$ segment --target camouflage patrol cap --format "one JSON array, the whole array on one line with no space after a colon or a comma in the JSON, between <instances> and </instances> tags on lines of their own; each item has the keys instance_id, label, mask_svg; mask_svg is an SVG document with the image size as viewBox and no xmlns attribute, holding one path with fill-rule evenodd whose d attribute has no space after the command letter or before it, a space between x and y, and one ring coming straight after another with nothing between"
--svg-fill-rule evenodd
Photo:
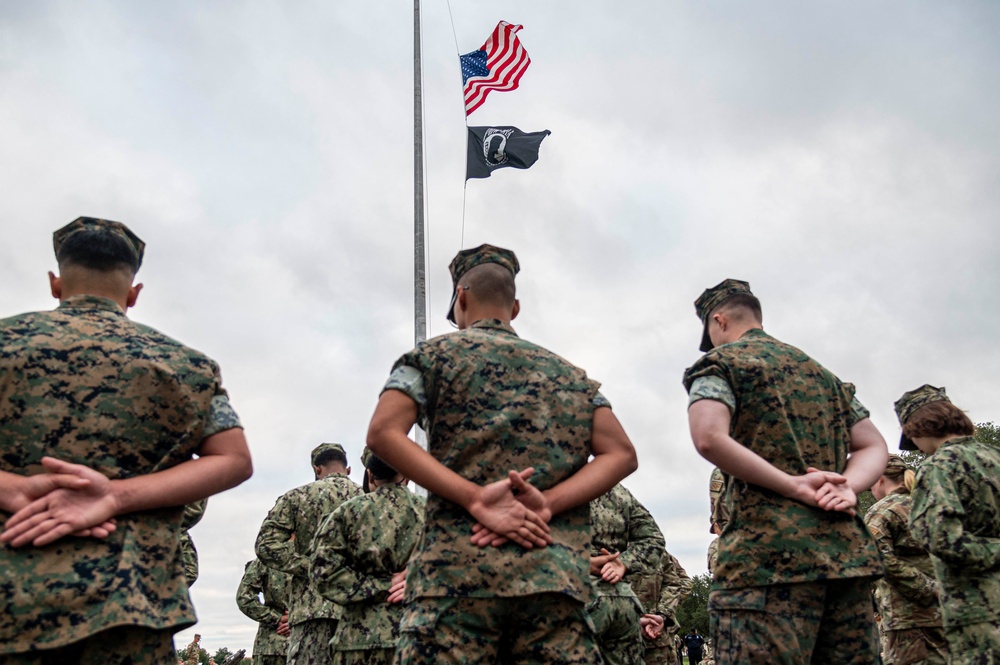
<instances>
[{"instance_id":1,"label":"camouflage patrol cap","mask_svg":"<svg viewBox=\"0 0 1000 665\"><path fill-rule=\"evenodd\" d=\"M713 345L710 338L707 325L709 314L730 297L741 293L753 296L748 282L734 279L727 279L716 286L706 289L694 303L697 315L703 323L703 336L700 349L703 353L712 349Z\"/></svg>"},{"instance_id":2,"label":"camouflage patrol cap","mask_svg":"<svg viewBox=\"0 0 1000 665\"><path fill-rule=\"evenodd\" d=\"M371 449L366 445L363 450L361 457L361 462L363 466L367 468L368 462L373 456Z\"/></svg>"},{"instance_id":3,"label":"camouflage patrol cap","mask_svg":"<svg viewBox=\"0 0 1000 665\"><path fill-rule=\"evenodd\" d=\"M900 455L890 454L885 469L884 475L891 475L895 476L909 468L905 461Z\"/></svg>"},{"instance_id":4,"label":"camouflage patrol cap","mask_svg":"<svg viewBox=\"0 0 1000 665\"><path fill-rule=\"evenodd\" d=\"M915 411L927 404L942 401L951 403L944 389L926 384L916 389L906 392L895 402L894 407L901 426L905 424ZM906 451L918 450L916 446L905 434L901 434L900 449Z\"/></svg>"},{"instance_id":5,"label":"camouflage patrol cap","mask_svg":"<svg viewBox=\"0 0 1000 665\"><path fill-rule=\"evenodd\" d=\"M127 240L136 253L136 270L141 266L144 253L145 243L124 224L120 222L112 221L89 217L78 217L77 219L63 227L53 233L53 244L55 255L58 260L60 248L65 240L75 234L82 231L105 230L120 236Z\"/></svg>"},{"instance_id":6,"label":"camouflage patrol cap","mask_svg":"<svg viewBox=\"0 0 1000 665\"><path fill-rule=\"evenodd\" d=\"M451 263L449 267L453 283L453 292L447 317L450 322L455 323L454 309L457 298L457 289L459 281L464 274L473 268L486 263L497 263L511 271L512 275L516 276L519 271L519 264L515 255L512 251L487 244L483 244L476 248L459 251Z\"/></svg>"},{"instance_id":7,"label":"camouflage patrol cap","mask_svg":"<svg viewBox=\"0 0 1000 665\"><path fill-rule=\"evenodd\" d=\"M321 443L312 450L311 455L311 462L312 466L319 466L318 462L321 456L329 452L335 452L342 456L346 461L346 452L342 445L338 443Z\"/></svg>"}]
</instances>

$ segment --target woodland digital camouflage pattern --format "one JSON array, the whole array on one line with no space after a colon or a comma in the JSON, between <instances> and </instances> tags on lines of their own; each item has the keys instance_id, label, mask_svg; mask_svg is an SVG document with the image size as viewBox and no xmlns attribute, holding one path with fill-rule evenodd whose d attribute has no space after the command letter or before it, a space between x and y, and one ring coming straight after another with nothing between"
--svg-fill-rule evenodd
<instances>
[{"instance_id":1,"label":"woodland digital camouflage pattern","mask_svg":"<svg viewBox=\"0 0 1000 665\"><path fill-rule=\"evenodd\" d=\"M363 494L362 489L345 475L337 473L291 490L279 498L261 525L255 547L257 557L266 565L290 574L292 578L289 584L289 624L291 628L288 665L301 665L330 659L326 646L336 629L335 622L342 616L343 607L320 596L309 580L309 566L313 539L323 519L344 502Z\"/></svg>"},{"instance_id":2,"label":"woodland digital camouflage pattern","mask_svg":"<svg viewBox=\"0 0 1000 665\"><path fill-rule=\"evenodd\" d=\"M77 665L108 665L126 662L130 665L159 665L176 663L176 657L171 632L130 626L112 628L64 647L16 654L0 654L0 665L64 665L70 663Z\"/></svg>"},{"instance_id":3,"label":"woodland digital camouflage pattern","mask_svg":"<svg viewBox=\"0 0 1000 665\"><path fill-rule=\"evenodd\" d=\"M253 647L253 656L255 665L262 664L266 661L271 665L281 665L285 662L288 649L288 637L277 634L277 627L281 618L288 609L288 594L290 575L266 566L256 558L248 563L238 588L236 596L237 605L242 613L259 624ZM259 600L262 594L264 603Z\"/></svg>"},{"instance_id":4,"label":"woodland digital camouflage pattern","mask_svg":"<svg viewBox=\"0 0 1000 665\"><path fill-rule=\"evenodd\" d=\"M930 552L936 576L941 585L942 615L953 663L981 663L1000 662L1000 449L977 441L971 437L959 437L946 442L921 464L912 494L913 502L909 528L915 541ZM981 646L971 653L967 641L981 641L992 638L992 645L986 650ZM986 659L991 653L993 660Z\"/></svg>"},{"instance_id":5,"label":"woodland digital camouflage pattern","mask_svg":"<svg viewBox=\"0 0 1000 665\"><path fill-rule=\"evenodd\" d=\"M190 459L206 436L241 425L221 385L218 366L205 356L148 327L129 321L119 306L107 298L76 296L66 299L55 311L26 314L0 321L0 470L29 475L44 472L39 460L46 454L95 469L113 479L129 478L166 469ZM0 548L0 654L67 645L112 626L133 625L174 632L192 624L196 618L188 596L179 548L182 508L170 508L117 516L117 530L105 539L67 538L45 547Z\"/></svg>"},{"instance_id":6,"label":"woodland digital camouflage pattern","mask_svg":"<svg viewBox=\"0 0 1000 665\"><path fill-rule=\"evenodd\" d=\"M952 402L947 396L945 388L938 388L925 383L924 385L914 390L904 393L894 404L894 408L901 425L906 422L913 413L922 406L935 402ZM917 447L905 434L901 434L900 443L900 449L906 451L916 451Z\"/></svg>"},{"instance_id":7,"label":"woodland digital camouflage pattern","mask_svg":"<svg viewBox=\"0 0 1000 665\"><path fill-rule=\"evenodd\" d=\"M703 353L712 349L713 345L709 336L707 323L709 315L726 300L735 295L740 294L752 295L749 283L744 281L732 279L727 279L719 284L704 291L695 302L696 313L703 325L703 337L699 348Z\"/></svg>"},{"instance_id":8,"label":"woodland digital camouflage pattern","mask_svg":"<svg viewBox=\"0 0 1000 665\"><path fill-rule=\"evenodd\" d=\"M189 530L203 518L207 503L207 498L193 503L185 505L181 526L183 530L180 541L181 553L187 587L192 586L199 576L199 565L198 554Z\"/></svg>"},{"instance_id":9,"label":"woodland digital camouflage pattern","mask_svg":"<svg viewBox=\"0 0 1000 665\"><path fill-rule=\"evenodd\" d=\"M599 555L601 549L620 553L619 560L626 565L626 574L649 575L658 572L665 545L663 536L651 515L624 486L618 484L605 494L590 502L592 529L591 557ZM609 583L598 577L592 577L597 596L587 609L594 624L603 657L609 665L619 665L642 662L644 647L639 621L644 611L634 591L625 579L615 584Z\"/></svg>"},{"instance_id":10,"label":"woodland digital camouflage pattern","mask_svg":"<svg viewBox=\"0 0 1000 665\"><path fill-rule=\"evenodd\" d=\"M732 413L731 436L784 472L800 475L810 467L839 472L845 470L850 442L850 429L858 420L852 408L853 390L804 353L767 335L763 330L753 328L736 341L711 350L685 372L684 382L693 402L702 398L695 383L704 376L723 379L738 397L736 412ZM816 509L731 477L726 495L732 516L720 539L718 564L713 588L739 588L772 584L875 575L881 573L877 551L860 518Z\"/></svg>"},{"instance_id":11,"label":"woodland digital camouflage pattern","mask_svg":"<svg viewBox=\"0 0 1000 665\"><path fill-rule=\"evenodd\" d=\"M418 405L420 422L427 433L429 453L462 476L481 486L505 478L511 469L535 468L532 484L545 490L584 467L590 453L590 431L599 384L586 377L585 372L546 350L519 338L513 329L497 320L480 320L467 329L427 341L398 360L386 388L406 392ZM468 512L432 493L428 496L425 537L410 568L407 580L407 601L426 596L487 597L516 596L553 591L566 594L584 603L591 600L587 559L590 551L590 511L587 504L555 516L550 523L553 545L528 551L511 542L497 548L479 548L469 541L473 521ZM408 373L395 371L408 366L418 381L410 381Z\"/></svg>"},{"instance_id":12,"label":"woodland digital camouflage pattern","mask_svg":"<svg viewBox=\"0 0 1000 665\"><path fill-rule=\"evenodd\" d=\"M934 577L933 565L927 552L910 535L908 524L912 498L904 489L897 489L873 505L865 516L865 521L880 553L886 576L876 582L876 602L881 621L880 629L886 631L884 652L887 660L895 665L911 665L915 663L945 664L947 654L943 647L942 621L938 601L939 586Z\"/></svg>"},{"instance_id":13,"label":"woodland digital camouflage pattern","mask_svg":"<svg viewBox=\"0 0 1000 665\"><path fill-rule=\"evenodd\" d=\"M425 509L423 501L402 485L389 483L342 504L323 522L314 543L310 576L319 594L345 607L333 644L335 664L347 656L340 652L353 651L382 651L381 655L371 653L367 660L379 659L391 663L399 635L398 630L403 611L402 605L385 603L394 573L404 570L422 535Z\"/></svg>"},{"instance_id":14,"label":"woodland digital camouflage pattern","mask_svg":"<svg viewBox=\"0 0 1000 665\"><path fill-rule=\"evenodd\" d=\"M677 662L673 639L680 627L676 617L676 610L680 603L689 595L692 588L692 581L676 558L665 550L661 558L660 569L655 574L636 576L627 573L625 580L629 582L647 613L661 614L665 619L663 632L660 637L653 641L645 640L645 665L675 665Z\"/></svg>"},{"instance_id":15,"label":"woodland digital camouflage pattern","mask_svg":"<svg viewBox=\"0 0 1000 665\"><path fill-rule=\"evenodd\" d=\"M122 237L130 244L137 258L136 271L141 267L144 254L145 243L140 239L124 224L120 222L88 217L80 217L53 233L53 247L55 256L58 260L61 245L71 236L82 231L102 230Z\"/></svg>"},{"instance_id":16,"label":"woodland digital camouflage pattern","mask_svg":"<svg viewBox=\"0 0 1000 665\"><path fill-rule=\"evenodd\" d=\"M729 477L718 468L714 468L710 478L710 508L711 512L710 523L710 532L714 533L711 528L716 524L723 528L728 524L730 516L730 509L726 499L726 493Z\"/></svg>"}]
</instances>

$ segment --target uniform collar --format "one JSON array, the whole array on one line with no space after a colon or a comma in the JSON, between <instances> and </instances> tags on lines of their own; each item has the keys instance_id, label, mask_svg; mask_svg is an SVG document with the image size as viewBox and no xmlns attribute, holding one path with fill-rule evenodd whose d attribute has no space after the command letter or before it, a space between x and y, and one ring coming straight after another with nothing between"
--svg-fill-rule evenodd
<instances>
[{"instance_id":1,"label":"uniform collar","mask_svg":"<svg viewBox=\"0 0 1000 665\"><path fill-rule=\"evenodd\" d=\"M953 438L942 443L938 450L942 449L946 447L954 445L958 445L970 443L976 443L978 440L973 436L963 436L959 437Z\"/></svg>"},{"instance_id":2,"label":"uniform collar","mask_svg":"<svg viewBox=\"0 0 1000 665\"><path fill-rule=\"evenodd\" d=\"M57 309L62 310L83 309L115 312L122 315L126 314L119 304L108 298L98 296L83 294L68 297L60 303Z\"/></svg>"},{"instance_id":3,"label":"uniform collar","mask_svg":"<svg viewBox=\"0 0 1000 665\"><path fill-rule=\"evenodd\" d=\"M481 319L471 324L468 328L476 328L496 330L500 330L516 336L518 335L511 326L498 319Z\"/></svg>"}]
</instances>

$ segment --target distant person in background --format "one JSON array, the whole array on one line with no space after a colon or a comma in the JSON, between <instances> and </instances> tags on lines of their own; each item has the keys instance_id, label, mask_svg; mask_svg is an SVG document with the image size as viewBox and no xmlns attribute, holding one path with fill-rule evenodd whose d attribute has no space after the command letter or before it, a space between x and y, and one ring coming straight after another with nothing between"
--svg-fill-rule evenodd
<instances>
[{"instance_id":1,"label":"distant person in background","mask_svg":"<svg viewBox=\"0 0 1000 665\"><path fill-rule=\"evenodd\" d=\"M705 642L704 638L698 633L697 628L692 627L690 631L684 638L684 644L687 650L689 665L698 665L703 655L703 650Z\"/></svg>"},{"instance_id":2,"label":"distant person in background","mask_svg":"<svg viewBox=\"0 0 1000 665\"><path fill-rule=\"evenodd\" d=\"M290 576L283 572L266 566L257 559L248 562L237 592L236 599L238 608L245 615L258 623L253 649L253 665L285 665L288 648L288 637L290 630L288 624L288 596Z\"/></svg>"},{"instance_id":3,"label":"distant person in background","mask_svg":"<svg viewBox=\"0 0 1000 665\"><path fill-rule=\"evenodd\" d=\"M930 456L921 465L912 492L912 507L909 520L910 531L916 543L930 553L940 587L942 618L950 655L949 663L978 665L1000 663L1000 449L974 439L975 427L967 415L950 401L943 388L924 385L903 395L894 405L902 429L901 450L918 449Z\"/></svg>"}]
</instances>

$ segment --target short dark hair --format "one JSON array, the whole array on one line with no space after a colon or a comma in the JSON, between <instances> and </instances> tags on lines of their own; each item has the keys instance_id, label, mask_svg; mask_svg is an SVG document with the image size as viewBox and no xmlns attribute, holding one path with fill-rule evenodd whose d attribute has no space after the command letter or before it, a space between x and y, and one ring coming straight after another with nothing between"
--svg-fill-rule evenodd
<instances>
[{"instance_id":1,"label":"short dark hair","mask_svg":"<svg viewBox=\"0 0 1000 665\"><path fill-rule=\"evenodd\" d=\"M314 466L322 467L334 463L338 463L342 465L346 468L347 464L346 454L336 449L327 449L317 455L315 459Z\"/></svg>"},{"instance_id":2,"label":"short dark hair","mask_svg":"<svg viewBox=\"0 0 1000 665\"><path fill-rule=\"evenodd\" d=\"M496 263L484 263L467 271L459 281L461 285L468 287L474 294L477 302L493 306L506 307L513 306L516 296L515 278L508 268Z\"/></svg>"},{"instance_id":3,"label":"short dark hair","mask_svg":"<svg viewBox=\"0 0 1000 665\"><path fill-rule=\"evenodd\" d=\"M902 429L905 436L911 440L915 437L944 437L954 435L963 435L970 436L975 433L975 426L967 415L955 405L947 401L938 401L928 403L914 411L907 420Z\"/></svg>"},{"instance_id":4,"label":"short dark hair","mask_svg":"<svg viewBox=\"0 0 1000 665\"><path fill-rule=\"evenodd\" d=\"M373 454L369 459L367 464L367 468L371 473L373 478L380 481L389 480L397 475L398 471L387 463Z\"/></svg>"},{"instance_id":5,"label":"short dark hair","mask_svg":"<svg viewBox=\"0 0 1000 665\"><path fill-rule=\"evenodd\" d=\"M757 321L762 321L762 311L760 301L754 295L747 293L738 293L723 301L712 313L725 310L742 309L749 310Z\"/></svg>"},{"instance_id":6,"label":"short dark hair","mask_svg":"<svg viewBox=\"0 0 1000 665\"><path fill-rule=\"evenodd\" d=\"M102 229L89 229L72 234L60 244L57 261L60 266L73 265L96 271L107 272L119 270L127 270L133 275L138 271L139 259L134 248L124 236Z\"/></svg>"}]
</instances>

